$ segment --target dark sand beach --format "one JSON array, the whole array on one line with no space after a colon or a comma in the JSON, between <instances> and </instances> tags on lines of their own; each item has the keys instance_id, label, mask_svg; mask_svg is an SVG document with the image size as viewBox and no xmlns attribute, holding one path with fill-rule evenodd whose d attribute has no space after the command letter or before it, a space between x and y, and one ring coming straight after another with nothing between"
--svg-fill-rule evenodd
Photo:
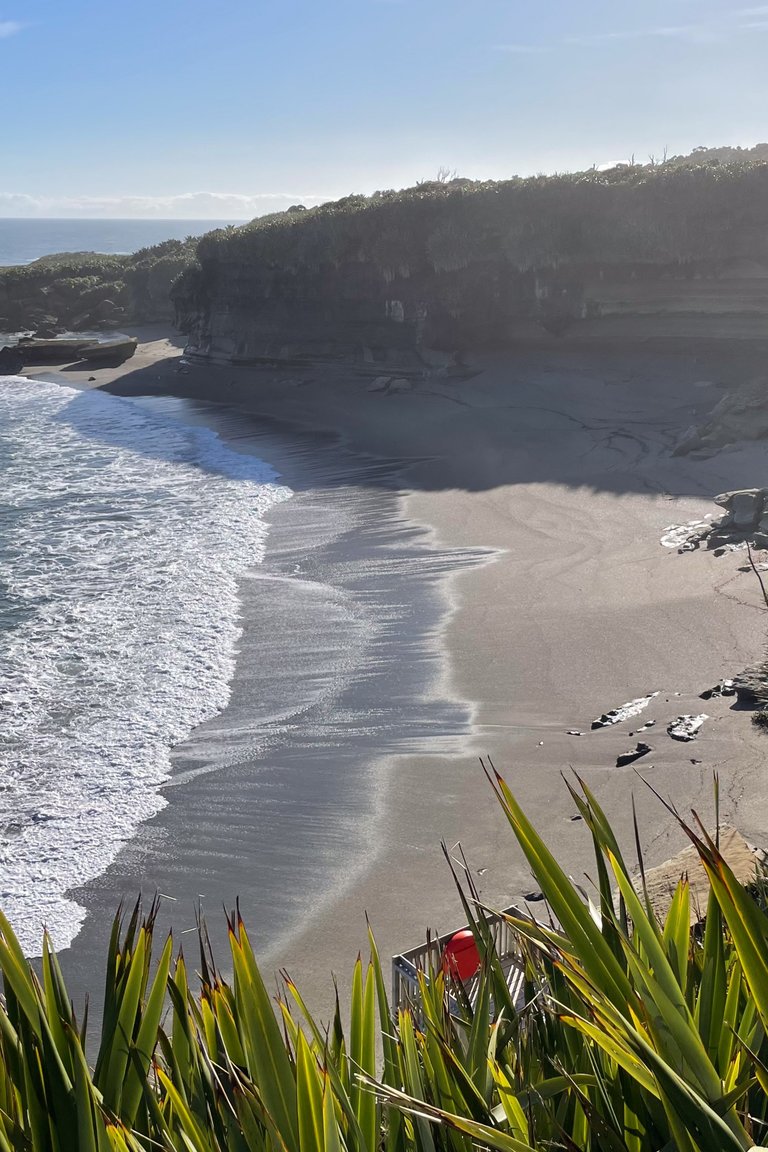
<instances>
[{"instance_id":1,"label":"dark sand beach","mask_svg":"<svg viewBox=\"0 0 768 1152\"><path fill-rule=\"evenodd\" d=\"M577 876L590 867L590 841L574 815L559 774L573 767L587 778L630 845L632 792L636 797L648 861L657 864L682 847L681 835L631 767L615 768L616 756L633 745L631 722L591 733L591 719L631 698L659 691L642 718L656 720L640 770L681 808L712 816L712 772L720 773L723 815L760 843L768 810L763 737L729 699L701 702L699 692L764 655L764 606L741 553L680 555L659 545L665 528L711 512L714 493L764 483L764 447L744 444L706 459L672 458L674 441L721 397L721 364L689 351L540 348L472 360L477 373L468 379L426 378L402 394L375 393L349 368L296 369L191 367L179 372L179 343L148 331L135 359L119 369L46 374L46 378L138 396L172 409L184 395L185 418L205 421L240 451L252 451L272 463L297 495L271 511L266 561L242 586L244 632L229 708L176 749L167 805L103 875L75 895L89 910L83 932L61 959L76 995L101 985L100 963L109 917L121 896L162 891L162 919L181 934L192 927L199 897L219 943L222 905L238 897L260 955L269 969L285 965L323 1015L332 1003L331 971L345 983L371 918L384 956L417 944L429 925L445 931L462 920L440 844L461 841L487 903L506 906L531 890L532 881L481 772L478 756L490 755L562 861ZM710 714L695 744L679 744L665 735L666 722L682 712Z\"/></svg>"}]
</instances>

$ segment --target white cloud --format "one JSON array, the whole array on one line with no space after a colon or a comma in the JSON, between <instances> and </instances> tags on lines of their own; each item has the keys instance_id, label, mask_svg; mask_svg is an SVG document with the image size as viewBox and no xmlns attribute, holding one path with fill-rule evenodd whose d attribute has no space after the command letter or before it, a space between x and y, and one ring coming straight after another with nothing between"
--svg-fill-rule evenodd
<instances>
[{"instance_id":1,"label":"white cloud","mask_svg":"<svg viewBox=\"0 0 768 1152\"><path fill-rule=\"evenodd\" d=\"M0 21L0 39L5 39L17 34L23 30L24 25L15 21Z\"/></svg>"},{"instance_id":2,"label":"white cloud","mask_svg":"<svg viewBox=\"0 0 768 1152\"><path fill-rule=\"evenodd\" d=\"M167 196L62 197L34 196L22 193L0 193L0 217L65 218L139 218L205 220L243 220L273 212L283 211L292 205L302 203L309 208L325 201L330 197L316 194L280 192L249 195L236 193L191 192Z\"/></svg>"},{"instance_id":3,"label":"white cloud","mask_svg":"<svg viewBox=\"0 0 768 1152\"><path fill-rule=\"evenodd\" d=\"M723 37L749 31L768 31L768 4L749 7L737 8L722 16L678 25L654 25L632 29L610 30L571 36L547 45L540 45L519 43L498 46L498 50L518 54L550 51L563 46L580 46L584 47L625 41L648 40L675 40L695 44L708 44L720 42Z\"/></svg>"},{"instance_id":4,"label":"white cloud","mask_svg":"<svg viewBox=\"0 0 768 1152\"><path fill-rule=\"evenodd\" d=\"M604 32L579 36L569 37L565 42L569 44L586 45L608 42L623 41L651 38L670 38L697 39L703 36L711 36L715 31L712 26L702 23L676 26L656 26L640 29Z\"/></svg>"}]
</instances>

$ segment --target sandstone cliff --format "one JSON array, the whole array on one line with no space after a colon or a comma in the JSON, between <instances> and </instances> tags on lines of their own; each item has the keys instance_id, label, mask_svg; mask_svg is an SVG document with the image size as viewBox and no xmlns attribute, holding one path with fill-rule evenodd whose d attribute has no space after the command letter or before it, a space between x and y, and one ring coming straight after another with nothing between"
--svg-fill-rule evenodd
<instances>
[{"instance_id":1,"label":"sandstone cliff","mask_svg":"<svg viewBox=\"0 0 768 1152\"><path fill-rule=\"evenodd\" d=\"M190 351L202 357L233 362L351 357L372 363L447 363L466 349L507 345L523 339L611 340L718 337L757 341L768 332L768 163L691 162L494 183L427 184L405 191L353 197L309 211L300 208L208 235L199 243L197 262L179 278L172 290L179 326L189 335Z\"/></svg>"}]
</instances>

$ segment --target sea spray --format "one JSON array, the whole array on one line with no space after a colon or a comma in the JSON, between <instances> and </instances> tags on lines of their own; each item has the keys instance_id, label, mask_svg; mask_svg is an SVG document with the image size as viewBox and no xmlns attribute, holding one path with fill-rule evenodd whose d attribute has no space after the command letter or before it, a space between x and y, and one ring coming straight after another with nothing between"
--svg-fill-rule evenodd
<instances>
[{"instance_id":1,"label":"sea spray","mask_svg":"<svg viewBox=\"0 0 768 1152\"><path fill-rule=\"evenodd\" d=\"M158 787L168 778L171 747L226 705L239 635L238 579L263 558L266 510L291 494L263 461L230 451L212 431L153 414L130 401L19 378L0 378L0 905L17 928L28 954L39 952L42 924L50 928L56 947L66 946L77 933L85 912L66 892L103 872L140 825L165 805Z\"/></svg>"}]
</instances>

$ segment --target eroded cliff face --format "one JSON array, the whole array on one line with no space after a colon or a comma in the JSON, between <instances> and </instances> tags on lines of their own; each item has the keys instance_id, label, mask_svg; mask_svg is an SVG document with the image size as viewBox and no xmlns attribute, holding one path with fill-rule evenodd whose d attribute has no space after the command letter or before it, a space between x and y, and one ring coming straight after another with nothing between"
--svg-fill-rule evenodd
<instances>
[{"instance_id":1,"label":"eroded cliff face","mask_svg":"<svg viewBox=\"0 0 768 1152\"><path fill-rule=\"evenodd\" d=\"M363 264L296 272L225 260L196 275L193 293L177 297L177 321L190 338L190 350L216 360L247 362L264 358L285 359L360 356L378 361L401 359L431 350L457 351L464 347L487 345L503 338L509 317L527 317L537 309L534 276L512 273L507 269L480 264L457 273L384 276L376 266Z\"/></svg>"},{"instance_id":2,"label":"eroded cliff face","mask_svg":"<svg viewBox=\"0 0 768 1152\"><path fill-rule=\"evenodd\" d=\"M306 213L297 212L207 237L200 245L198 265L185 274L173 290L179 327L189 335L189 353L216 361L242 362L350 357L371 364L446 366L466 351L563 336L581 342L666 338L760 339L768 333L768 164L745 169L713 173L697 169L636 179L624 176L607 185L588 178L418 190L373 200L360 197Z\"/></svg>"}]
</instances>

